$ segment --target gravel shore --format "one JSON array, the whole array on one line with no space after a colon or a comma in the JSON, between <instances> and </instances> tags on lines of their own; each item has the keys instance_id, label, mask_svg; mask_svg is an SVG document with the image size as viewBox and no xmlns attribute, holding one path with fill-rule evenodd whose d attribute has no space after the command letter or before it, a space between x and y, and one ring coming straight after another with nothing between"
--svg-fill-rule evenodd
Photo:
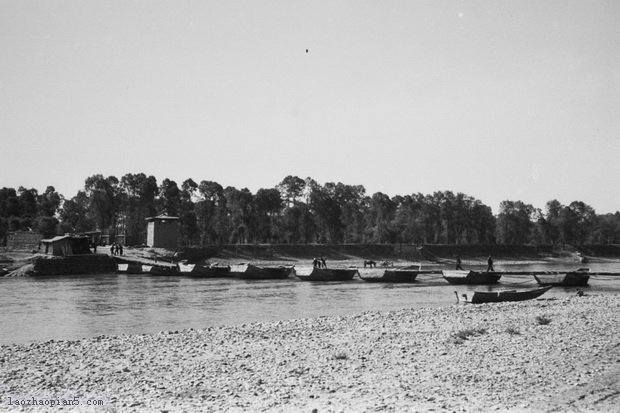
<instances>
[{"instance_id":1,"label":"gravel shore","mask_svg":"<svg viewBox=\"0 0 620 413\"><path fill-rule=\"evenodd\" d=\"M524 412L620 412L620 295L587 296L562 299L478 305L457 305L440 308L415 309L387 312L369 312L351 316L325 317L143 335L104 336L73 341L53 341L0 347L0 411L193 412L324 412L423 411L476 412L499 411ZM80 398L82 406L24 407L7 404L16 400L69 399ZM86 407L84 400L103 400L104 406Z\"/></svg>"}]
</instances>

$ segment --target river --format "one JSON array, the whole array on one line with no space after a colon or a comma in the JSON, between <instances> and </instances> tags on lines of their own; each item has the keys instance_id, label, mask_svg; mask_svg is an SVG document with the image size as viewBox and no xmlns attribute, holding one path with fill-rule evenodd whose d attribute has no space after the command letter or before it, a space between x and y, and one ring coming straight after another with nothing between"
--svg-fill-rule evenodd
<instances>
[{"instance_id":1,"label":"river","mask_svg":"<svg viewBox=\"0 0 620 413\"><path fill-rule=\"evenodd\" d=\"M353 281L334 283L303 282L297 279L250 281L235 279L206 279L119 274L115 273L83 276L0 278L0 344L24 343L48 340L72 340L90 336L152 333L164 330L177 330L235 324L357 313L367 311L450 305L456 304L455 292L466 293L476 290L511 288L536 288L536 284L532 276L503 276L499 284L492 286L451 286L439 275L420 275L415 283L405 284L367 283L356 277ZM620 277L606 276L592 276L586 294L620 294ZM575 265L537 265L496 265L496 270L534 271L575 270ZM620 272L620 262L588 265L592 272ZM543 298L575 296L577 288L556 288L544 294Z\"/></svg>"}]
</instances>

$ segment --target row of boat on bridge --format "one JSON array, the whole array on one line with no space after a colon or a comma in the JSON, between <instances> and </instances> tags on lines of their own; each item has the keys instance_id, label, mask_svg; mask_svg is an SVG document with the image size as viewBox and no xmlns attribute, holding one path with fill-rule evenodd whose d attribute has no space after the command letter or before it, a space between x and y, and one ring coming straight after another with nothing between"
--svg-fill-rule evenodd
<instances>
[{"instance_id":1,"label":"row of boat on bridge","mask_svg":"<svg viewBox=\"0 0 620 413\"><path fill-rule=\"evenodd\" d=\"M565 271L487 271L465 270L424 270L417 266L387 268L382 270L360 271L357 267L337 268L313 267L296 269L294 265L282 265L274 266L256 265L251 263L231 266L214 264L210 265L189 264L183 262L167 265L146 265L130 262L122 270L119 264L119 270L129 273L146 273L158 276L185 276L199 278L235 278L247 280L260 280L296 278L302 281L327 282L345 282L353 280L356 276L368 283L414 283L419 275L443 277L449 284L462 285L488 285L497 284L503 275L532 276L540 286L534 289L518 290L474 291L470 301L464 293L464 302L472 304L530 300L539 297L554 286L573 287L587 286L591 275L605 275L620 276L620 273L592 272L587 268ZM581 290L577 290L578 295L584 294ZM460 295L455 291L458 300Z\"/></svg>"},{"instance_id":2,"label":"row of boat on bridge","mask_svg":"<svg viewBox=\"0 0 620 413\"><path fill-rule=\"evenodd\" d=\"M510 275L533 276L537 283L542 286L550 285L563 286L587 286L590 276L594 274L603 275L620 275L615 273L591 273L588 268L582 268L570 271L489 271L464 270L424 270L417 266L387 268L382 271L359 271L357 267L337 268L302 268L297 270L294 265L264 266L249 263L232 267L228 265L204 265L179 263L167 266L157 265L150 266L137 263L130 263L123 269L128 273L148 273L152 275L171 276L186 276L200 278L221 278L228 277L249 280L283 279L293 277L303 281L332 282L341 282L353 280L357 275L362 281L377 283L414 283L419 275L433 275L442 276L449 284L470 285L497 284L503 275Z\"/></svg>"}]
</instances>

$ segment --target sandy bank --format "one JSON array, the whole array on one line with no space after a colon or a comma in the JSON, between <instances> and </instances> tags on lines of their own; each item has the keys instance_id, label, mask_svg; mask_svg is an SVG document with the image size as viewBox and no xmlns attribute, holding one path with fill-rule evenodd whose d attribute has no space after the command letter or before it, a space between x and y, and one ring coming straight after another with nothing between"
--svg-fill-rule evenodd
<instances>
[{"instance_id":1,"label":"sandy bank","mask_svg":"<svg viewBox=\"0 0 620 413\"><path fill-rule=\"evenodd\" d=\"M93 338L74 341L57 341L0 347L0 410L17 411L6 403L8 397L40 397L56 394L97 397L105 401L105 407L92 410L125 412L228 411L320 412L383 411L529 411L533 412L570 411L620 411L620 338L617 334L620 323L620 296L611 295L474 306L466 305L381 313L371 312L345 317L327 317L144 335ZM540 324L536 317L545 317L550 323ZM461 339L469 331L477 334Z\"/></svg>"}]
</instances>

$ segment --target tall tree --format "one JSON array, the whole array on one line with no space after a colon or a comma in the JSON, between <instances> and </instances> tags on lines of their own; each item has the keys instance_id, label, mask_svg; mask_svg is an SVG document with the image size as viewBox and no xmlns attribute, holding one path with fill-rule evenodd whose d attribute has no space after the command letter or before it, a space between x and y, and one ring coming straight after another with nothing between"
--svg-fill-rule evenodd
<instances>
[{"instance_id":1,"label":"tall tree","mask_svg":"<svg viewBox=\"0 0 620 413\"><path fill-rule=\"evenodd\" d=\"M226 199L226 205L229 213L231 230L228 242L233 243L247 243L253 237L255 230L255 217L253 214L253 205L254 197L248 189L244 188L240 190L229 186L224 191L224 195Z\"/></svg>"},{"instance_id":2,"label":"tall tree","mask_svg":"<svg viewBox=\"0 0 620 413\"><path fill-rule=\"evenodd\" d=\"M503 244L514 245L522 245L527 244L530 240L530 232L533 226L531 216L535 211L534 207L530 204L526 204L521 201L511 201L507 200L500 203L500 212L497 219L497 237L499 242Z\"/></svg>"},{"instance_id":3,"label":"tall tree","mask_svg":"<svg viewBox=\"0 0 620 413\"><path fill-rule=\"evenodd\" d=\"M365 196L365 188L361 185L346 185L339 182L334 189L334 198L340 209L340 223L342 231L342 241L346 243L356 243L361 242L363 238L364 224L363 216L367 206L364 202Z\"/></svg>"},{"instance_id":4,"label":"tall tree","mask_svg":"<svg viewBox=\"0 0 620 413\"><path fill-rule=\"evenodd\" d=\"M279 225L278 222L283 205L279 190L275 188L266 189L261 187L257 192L254 198L254 207L256 223L256 235L255 241L260 242L274 242L278 241L276 229Z\"/></svg>"},{"instance_id":5,"label":"tall tree","mask_svg":"<svg viewBox=\"0 0 620 413\"><path fill-rule=\"evenodd\" d=\"M277 187L285 201L287 206L291 207L295 205L298 199L304 191L306 183L305 181L297 176L290 176L285 177L281 183L279 183Z\"/></svg>"},{"instance_id":6,"label":"tall tree","mask_svg":"<svg viewBox=\"0 0 620 413\"><path fill-rule=\"evenodd\" d=\"M20 215L24 216L28 216L34 218L38 216L39 210L39 200L38 191L35 189L27 189L21 186L20 186L18 190L19 198L19 203Z\"/></svg>"},{"instance_id":7,"label":"tall tree","mask_svg":"<svg viewBox=\"0 0 620 413\"><path fill-rule=\"evenodd\" d=\"M180 201L180 212L179 216L180 220L180 233L182 241L185 245L193 245L199 243L200 239L200 232L198 226L198 222L195 210L195 201L197 198L198 185L190 178L184 181L181 188Z\"/></svg>"},{"instance_id":8,"label":"tall tree","mask_svg":"<svg viewBox=\"0 0 620 413\"><path fill-rule=\"evenodd\" d=\"M226 236L225 232L226 226L225 218L226 216L226 200L224 196L224 190L218 182L202 180L198 187L199 199L195 207L201 233L201 244L217 244L225 242Z\"/></svg>"},{"instance_id":9,"label":"tall tree","mask_svg":"<svg viewBox=\"0 0 620 413\"><path fill-rule=\"evenodd\" d=\"M396 210L396 204L391 200L389 196L380 192L373 194L369 201L369 206L366 214L367 230L366 232L368 241L375 243L392 243L397 241L396 232L392 225Z\"/></svg>"},{"instance_id":10,"label":"tall tree","mask_svg":"<svg viewBox=\"0 0 620 413\"><path fill-rule=\"evenodd\" d=\"M570 212L564 215L568 217L567 224L571 226L572 236L571 244L583 244L591 241L597 222L595 210L590 206L581 201L573 201L567 208Z\"/></svg>"},{"instance_id":11,"label":"tall tree","mask_svg":"<svg viewBox=\"0 0 620 413\"><path fill-rule=\"evenodd\" d=\"M59 213L61 223L62 233L71 232L86 232L95 229L96 223L91 218L92 214L88 212L90 201L88 197L84 191L78 191L77 195L69 200L65 200Z\"/></svg>"},{"instance_id":12,"label":"tall tree","mask_svg":"<svg viewBox=\"0 0 620 413\"><path fill-rule=\"evenodd\" d=\"M158 192L157 180L153 175L147 177L144 173L133 174L129 173L122 177L120 182L121 198L121 214L122 229L127 237L127 241L142 244L146 242L146 229L147 227L146 218L155 215L157 211L155 205Z\"/></svg>"},{"instance_id":13,"label":"tall tree","mask_svg":"<svg viewBox=\"0 0 620 413\"><path fill-rule=\"evenodd\" d=\"M181 199L181 191L178 187L176 182L167 178L162 181L159 190L159 208L171 216L176 216L179 214Z\"/></svg>"},{"instance_id":14,"label":"tall tree","mask_svg":"<svg viewBox=\"0 0 620 413\"><path fill-rule=\"evenodd\" d=\"M546 241L552 244L556 244L564 242L561 229L562 223L562 211L565 207L556 199L546 202L546 211L544 217L544 232Z\"/></svg>"},{"instance_id":15,"label":"tall tree","mask_svg":"<svg viewBox=\"0 0 620 413\"><path fill-rule=\"evenodd\" d=\"M318 231L318 238L320 242L337 243L342 242L341 208L336 195L336 185L333 183L326 183L324 187L319 185L315 185L310 194L310 200L309 204L310 210L314 216Z\"/></svg>"},{"instance_id":16,"label":"tall tree","mask_svg":"<svg viewBox=\"0 0 620 413\"><path fill-rule=\"evenodd\" d=\"M100 174L86 178L85 183L84 190L90 202L88 210L92 217L98 228L102 230L110 228L114 231L116 230L116 220L119 210L120 205L119 188L118 186L119 182L117 178L113 176L105 178Z\"/></svg>"},{"instance_id":17,"label":"tall tree","mask_svg":"<svg viewBox=\"0 0 620 413\"><path fill-rule=\"evenodd\" d=\"M39 204L40 214L43 216L51 217L55 216L58 210L63 199L61 195L57 192L53 186L48 186L45 192L39 196Z\"/></svg>"}]
</instances>

